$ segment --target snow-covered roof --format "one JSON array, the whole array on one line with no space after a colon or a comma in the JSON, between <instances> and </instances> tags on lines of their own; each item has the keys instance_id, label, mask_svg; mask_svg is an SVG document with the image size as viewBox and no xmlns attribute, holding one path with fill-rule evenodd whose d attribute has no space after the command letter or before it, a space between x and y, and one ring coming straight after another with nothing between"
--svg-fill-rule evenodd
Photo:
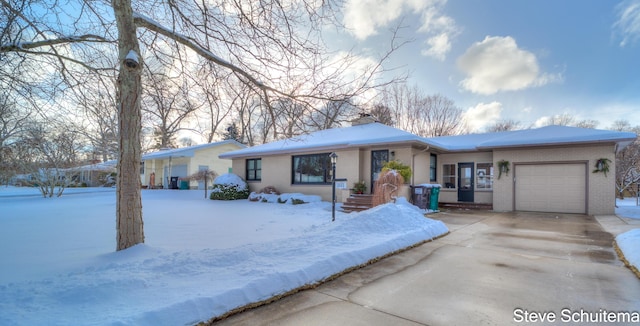
<instances>
[{"instance_id":1,"label":"snow-covered roof","mask_svg":"<svg viewBox=\"0 0 640 326\"><path fill-rule=\"evenodd\" d=\"M299 153L326 150L331 151L353 147L406 143L415 143L447 152L474 151L485 151L499 148L560 145L573 144L616 143L623 147L635 140L638 135L634 133L561 126L550 126L534 129L490 133L424 138L405 131L378 123L371 123L348 127L323 130L288 139L220 154L220 158L236 158L289 153Z\"/></svg>"},{"instance_id":2,"label":"snow-covered roof","mask_svg":"<svg viewBox=\"0 0 640 326\"><path fill-rule=\"evenodd\" d=\"M196 151L214 147L219 146L226 144L235 144L243 148L247 146L234 140L225 140L218 142L204 144L181 148L164 150L159 151L145 154L141 157L143 161L147 160L158 159L166 159L172 157L174 158L179 157L193 157Z\"/></svg>"},{"instance_id":3,"label":"snow-covered roof","mask_svg":"<svg viewBox=\"0 0 640 326\"><path fill-rule=\"evenodd\" d=\"M80 166L64 169L60 170L67 171L113 171L116 169L117 161L115 160L112 160L108 161L99 163L91 164Z\"/></svg>"},{"instance_id":4,"label":"snow-covered roof","mask_svg":"<svg viewBox=\"0 0 640 326\"><path fill-rule=\"evenodd\" d=\"M429 146L427 139L402 130L378 123L365 124L348 127L328 129L317 131L312 133L274 142L224 153L219 156L221 158L227 158L248 157L262 155L270 155L294 152L303 152L325 150L333 151L335 150L356 147L387 144L410 143L412 142Z\"/></svg>"},{"instance_id":5,"label":"snow-covered roof","mask_svg":"<svg viewBox=\"0 0 640 326\"><path fill-rule=\"evenodd\" d=\"M635 140L637 136L635 133L562 126L553 125L540 128L481 134L475 134L430 138L431 141L450 151L464 151L487 150L503 148L580 144L607 143L617 143L624 147Z\"/></svg>"}]
</instances>

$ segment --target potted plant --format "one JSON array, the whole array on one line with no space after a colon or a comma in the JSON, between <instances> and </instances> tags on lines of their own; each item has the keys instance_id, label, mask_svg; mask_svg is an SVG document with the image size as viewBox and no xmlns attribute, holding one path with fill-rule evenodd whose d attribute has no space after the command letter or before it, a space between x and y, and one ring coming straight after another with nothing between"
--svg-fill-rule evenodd
<instances>
[{"instance_id":1,"label":"potted plant","mask_svg":"<svg viewBox=\"0 0 640 326\"><path fill-rule=\"evenodd\" d=\"M364 193L366 190L367 189L365 181L359 181L354 183L353 192L356 194L364 194Z\"/></svg>"}]
</instances>

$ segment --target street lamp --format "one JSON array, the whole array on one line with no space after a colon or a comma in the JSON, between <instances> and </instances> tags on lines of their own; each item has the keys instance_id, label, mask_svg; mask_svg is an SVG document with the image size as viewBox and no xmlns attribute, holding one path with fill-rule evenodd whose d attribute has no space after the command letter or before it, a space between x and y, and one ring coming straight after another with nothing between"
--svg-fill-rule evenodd
<instances>
[{"instance_id":1,"label":"street lamp","mask_svg":"<svg viewBox=\"0 0 640 326\"><path fill-rule=\"evenodd\" d=\"M336 164L338 156L335 152L332 152L329 156L331 160L332 168L332 221L335 221L335 215L336 193Z\"/></svg>"}]
</instances>

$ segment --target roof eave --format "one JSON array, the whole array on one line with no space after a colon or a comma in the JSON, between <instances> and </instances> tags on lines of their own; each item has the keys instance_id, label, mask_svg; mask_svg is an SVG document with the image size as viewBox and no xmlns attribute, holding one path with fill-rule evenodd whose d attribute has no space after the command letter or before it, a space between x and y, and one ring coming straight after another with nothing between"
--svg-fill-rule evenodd
<instances>
[{"instance_id":1,"label":"roof eave","mask_svg":"<svg viewBox=\"0 0 640 326\"><path fill-rule=\"evenodd\" d=\"M144 157L143 155L142 159L143 161L147 160L166 159L173 158L190 157L194 157L195 155L195 151L190 151L189 153L185 154L180 152L176 153L168 153L164 155L151 155L151 157Z\"/></svg>"},{"instance_id":2,"label":"roof eave","mask_svg":"<svg viewBox=\"0 0 640 326\"><path fill-rule=\"evenodd\" d=\"M540 143L516 144L503 145L487 146L477 146L476 148L479 150L508 149L517 148L544 147L553 146L582 145L607 144L616 144L625 143L627 144L634 141L636 139L606 139L602 140L598 140L576 141L554 142Z\"/></svg>"},{"instance_id":3,"label":"roof eave","mask_svg":"<svg viewBox=\"0 0 640 326\"><path fill-rule=\"evenodd\" d=\"M315 147L291 149L256 151L248 153L233 154L233 152L222 153L218 157L222 159L235 159L250 158L266 156L272 156L284 154L303 154L326 151L331 151L331 152L339 150L377 146L405 144L416 144L445 151L447 150L436 145L434 145L425 141L414 139L416 140L404 140L384 142L369 143L341 144L328 145Z\"/></svg>"}]
</instances>

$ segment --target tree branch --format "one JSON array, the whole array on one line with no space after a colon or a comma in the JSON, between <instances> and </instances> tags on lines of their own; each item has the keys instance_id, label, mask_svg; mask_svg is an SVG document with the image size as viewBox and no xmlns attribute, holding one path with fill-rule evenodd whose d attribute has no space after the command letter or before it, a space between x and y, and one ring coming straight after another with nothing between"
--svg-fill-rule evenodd
<instances>
[{"instance_id":1,"label":"tree branch","mask_svg":"<svg viewBox=\"0 0 640 326\"><path fill-rule=\"evenodd\" d=\"M166 28L152 19L143 15L138 13L134 13L134 23L138 26L143 27L160 34L188 47L203 57L217 64L227 68L249 80L252 83L264 91L270 91L285 96L290 96L290 95L268 86L258 80L241 68L223 59L206 49L200 46L190 39L183 35L174 32Z\"/></svg>"},{"instance_id":2,"label":"tree branch","mask_svg":"<svg viewBox=\"0 0 640 326\"><path fill-rule=\"evenodd\" d=\"M45 46L51 46L63 44L86 42L93 42L106 43L110 41L102 37L97 35L88 34L86 35L74 36L70 36L53 39L48 39L40 41L30 42L19 42L10 44L6 44L0 45L0 53L9 52L27 52L26 50L34 49Z\"/></svg>"}]
</instances>

